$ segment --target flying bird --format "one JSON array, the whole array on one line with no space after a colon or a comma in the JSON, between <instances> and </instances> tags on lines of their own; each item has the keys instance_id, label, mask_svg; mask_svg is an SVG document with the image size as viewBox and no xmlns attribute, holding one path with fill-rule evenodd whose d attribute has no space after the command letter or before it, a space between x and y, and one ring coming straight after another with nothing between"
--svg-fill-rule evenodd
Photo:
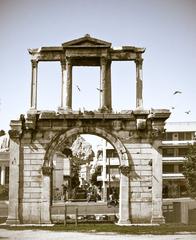
<instances>
[{"instance_id":1,"label":"flying bird","mask_svg":"<svg viewBox=\"0 0 196 240\"><path fill-rule=\"evenodd\" d=\"M176 108L173 106L171 106L171 109L174 110Z\"/></svg>"},{"instance_id":2,"label":"flying bird","mask_svg":"<svg viewBox=\"0 0 196 240\"><path fill-rule=\"evenodd\" d=\"M173 95L180 94L183 92L177 90L177 91L174 92Z\"/></svg>"},{"instance_id":3,"label":"flying bird","mask_svg":"<svg viewBox=\"0 0 196 240\"><path fill-rule=\"evenodd\" d=\"M103 90L98 88L97 89L98 91L103 92Z\"/></svg>"},{"instance_id":4,"label":"flying bird","mask_svg":"<svg viewBox=\"0 0 196 240\"><path fill-rule=\"evenodd\" d=\"M81 91L80 87L77 85L76 86L79 92L80 91Z\"/></svg>"},{"instance_id":5,"label":"flying bird","mask_svg":"<svg viewBox=\"0 0 196 240\"><path fill-rule=\"evenodd\" d=\"M189 110L184 112L186 113L187 114L188 114L192 111Z\"/></svg>"}]
</instances>

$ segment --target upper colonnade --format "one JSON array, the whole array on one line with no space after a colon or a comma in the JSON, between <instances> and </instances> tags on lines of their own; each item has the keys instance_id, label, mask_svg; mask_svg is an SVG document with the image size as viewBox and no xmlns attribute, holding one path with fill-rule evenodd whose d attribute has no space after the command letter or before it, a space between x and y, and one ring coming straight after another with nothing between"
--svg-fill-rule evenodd
<instances>
[{"instance_id":1,"label":"upper colonnade","mask_svg":"<svg viewBox=\"0 0 196 240\"><path fill-rule=\"evenodd\" d=\"M115 49L111 48L111 43L101 40L93 38L88 34L84 36L84 37L63 43L62 46L56 47L43 47L36 49L29 49L29 53L31 54L32 69L31 98L30 110L37 112L37 91L38 69L38 62L43 61L59 61L61 65L62 71L61 98L61 103L59 111L66 112L72 112L72 66L100 66L100 112L111 112L112 110L111 74L111 65L112 61L134 61L136 65L136 109L143 109L143 104L142 91L143 87L142 70L142 64L143 60L142 55L145 51L145 49L131 46L124 46L120 49Z\"/></svg>"}]
</instances>

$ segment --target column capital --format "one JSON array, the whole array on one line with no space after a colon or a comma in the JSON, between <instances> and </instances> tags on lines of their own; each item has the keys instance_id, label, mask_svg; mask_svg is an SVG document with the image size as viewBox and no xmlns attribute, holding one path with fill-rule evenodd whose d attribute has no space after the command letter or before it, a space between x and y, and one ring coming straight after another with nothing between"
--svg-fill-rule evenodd
<instances>
[{"instance_id":1,"label":"column capital","mask_svg":"<svg viewBox=\"0 0 196 240\"><path fill-rule=\"evenodd\" d=\"M71 61L71 57L66 57L66 64L68 65L72 65Z\"/></svg>"},{"instance_id":2,"label":"column capital","mask_svg":"<svg viewBox=\"0 0 196 240\"><path fill-rule=\"evenodd\" d=\"M132 169L131 166L128 166L123 165L119 166L119 168L121 172L123 175L128 177L129 176Z\"/></svg>"},{"instance_id":3,"label":"column capital","mask_svg":"<svg viewBox=\"0 0 196 240\"><path fill-rule=\"evenodd\" d=\"M66 70L66 60L64 59L60 61L61 66L62 70Z\"/></svg>"},{"instance_id":4,"label":"column capital","mask_svg":"<svg viewBox=\"0 0 196 240\"><path fill-rule=\"evenodd\" d=\"M105 57L101 57L100 59L100 63L101 65L105 65L107 63L108 59Z\"/></svg>"},{"instance_id":5,"label":"column capital","mask_svg":"<svg viewBox=\"0 0 196 240\"><path fill-rule=\"evenodd\" d=\"M33 68L37 68L38 64L38 61L34 59L31 60L32 66Z\"/></svg>"},{"instance_id":6,"label":"column capital","mask_svg":"<svg viewBox=\"0 0 196 240\"><path fill-rule=\"evenodd\" d=\"M43 175L50 176L51 176L52 172L52 167L48 166L42 166L42 171Z\"/></svg>"},{"instance_id":7,"label":"column capital","mask_svg":"<svg viewBox=\"0 0 196 240\"><path fill-rule=\"evenodd\" d=\"M143 58L139 57L138 57L134 60L137 66L138 65L142 65L143 61Z\"/></svg>"}]
</instances>

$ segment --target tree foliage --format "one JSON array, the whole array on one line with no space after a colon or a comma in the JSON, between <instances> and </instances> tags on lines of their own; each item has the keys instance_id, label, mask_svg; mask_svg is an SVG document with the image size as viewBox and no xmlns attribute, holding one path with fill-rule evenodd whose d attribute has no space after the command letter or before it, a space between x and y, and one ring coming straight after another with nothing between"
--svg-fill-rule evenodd
<instances>
[{"instance_id":1,"label":"tree foliage","mask_svg":"<svg viewBox=\"0 0 196 240\"><path fill-rule=\"evenodd\" d=\"M98 167L94 170L96 171L92 174L91 179L91 184L96 186L100 188L101 188L102 184L102 182L101 181L97 181L97 176L100 176L101 174L101 169L102 168Z\"/></svg>"},{"instance_id":2,"label":"tree foliage","mask_svg":"<svg viewBox=\"0 0 196 240\"><path fill-rule=\"evenodd\" d=\"M196 198L196 143L189 145L188 151L186 157L185 155L186 160L183 164L183 173L186 179L187 185L187 189L189 193L190 197L195 198Z\"/></svg>"},{"instance_id":3,"label":"tree foliage","mask_svg":"<svg viewBox=\"0 0 196 240\"><path fill-rule=\"evenodd\" d=\"M80 162L79 164L80 160L79 162L80 159L74 156L71 159L71 186L73 189L79 186L80 183L79 178Z\"/></svg>"}]
</instances>

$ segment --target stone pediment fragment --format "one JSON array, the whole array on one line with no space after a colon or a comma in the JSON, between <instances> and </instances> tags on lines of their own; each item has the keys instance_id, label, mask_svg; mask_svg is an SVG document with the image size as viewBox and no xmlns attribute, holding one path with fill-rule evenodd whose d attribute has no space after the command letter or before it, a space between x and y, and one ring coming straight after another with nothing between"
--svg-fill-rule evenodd
<instances>
[{"instance_id":1,"label":"stone pediment fragment","mask_svg":"<svg viewBox=\"0 0 196 240\"><path fill-rule=\"evenodd\" d=\"M62 45L64 48L81 47L111 47L111 43L104 41L99 39L93 38L88 34L87 33L84 37L80 38L67 42L63 43Z\"/></svg>"}]
</instances>

